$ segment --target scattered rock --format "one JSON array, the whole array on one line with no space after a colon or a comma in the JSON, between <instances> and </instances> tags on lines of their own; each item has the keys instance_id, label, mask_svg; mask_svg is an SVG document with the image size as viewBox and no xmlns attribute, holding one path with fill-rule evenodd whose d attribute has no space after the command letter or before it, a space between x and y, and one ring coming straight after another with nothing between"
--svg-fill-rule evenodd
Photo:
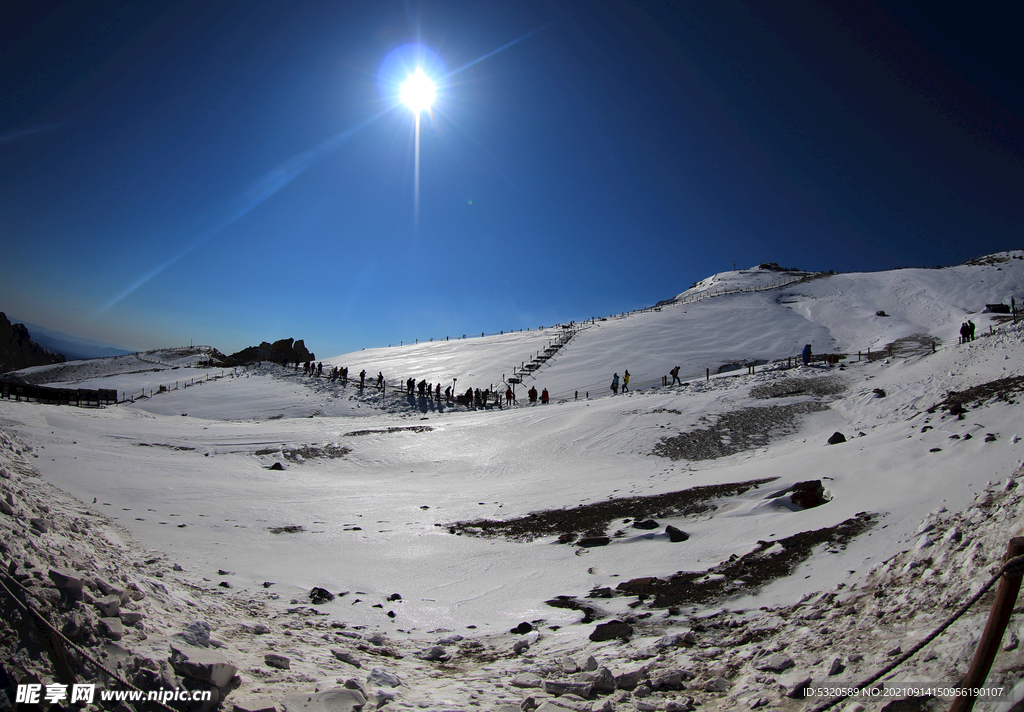
<instances>
[{"instance_id":1,"label":"scattered rock","mask_svg":"<svg viewBox=\"0 0 1024 712\"><path fill-rule=\"evenodd\" d=\"M450 657L441 645L435 645L423 650L415 656L426 661L434 662L446 660Z\"/></svg>"},{"instance_id":2,"label":"scattered rock","mask_svg":"<svg viewBox=\"0 0 1024 712\"><path fill-rule=\"evenodd\" d=\"M557 696L561 696L567 694L572 694L584 698L590 697L593 691L593 684L588 682L578 682L554 680L544 680L542 687L546 693Z\"/></svg>"},{"instance_id":3,"label":"scattered rock","mask_svg":"<svg viewBox=\"0 0 1024 712\"><path fill-rule=\"evenodd\" d=\"M728 691L731 687L731 683L727 680L721 677L716 677L706 681L702 686L703 689L708 692L715 692L720 693Z\"/></svg>"},{"instance_id":4,"label":"scattered rock","mask_svg":"<svg viewBox=\"0 0 1024 712\"><path fill-rule=\"evenodd\" d=\"M309 598L311 602L316 605L323 604L334 600L335 596L325 589L319 587L315 587L309 591Z\"/></svg>"},{"instance_id":5,"label":"scattered rock","mask_svg":"<svg viewBox=\"0 0 1024 712\"><path fill-rule=\"evenodd\" d=\"M544 681L537 675L533 673L523 673L514 677L509 684L515 687L527 689L536 688L540 688Z\"/></svg>"},{"instance_id":6,"label":"scattered rock","mask_svg":"<svg viewBox=\"0 0 1024 712\"><path fill-rule=\"evenodd\" d=\"M837 431L831 436L829 438L827 442L831 445L846 442L846 438L842 433Z\"/></svg>"},{"instance_id":7,"label":"scattered rock","mask_svg":"<svg viewBox=\"0 0 1024 712\"><path fill-rule=\"evenodd\" d=\"M388 687L397 687L402 684L398 677L380 668L373 668L367 678L367 680L374 685Z\"/></svg>"},{"instance_id":8,"label":"scattered rock","mask_svg":"<svg viewBox=\"0 0 1024 712\"><path fill-rule=\"evenodd\" d=\"M286 656L275 653L268 653L264 655L264 660L267 666L283 670L290 670L290 659Z\"/></svg>"},{"instance_id":9,"label":"scattered rock","mask_svg":"<svg viewBox=\"0 0 1024 712\"><path fill-rule=\"evenodd\" d=\"M755 665L756 669L761 671L776 672L781 672L793 666L794 662L790 657L782 653L774 653Z\"/></svg>"},{"instance_id":10,"label":"scattered rock","mask_svg":"<svg viewBox=\"0 0 1024 712\"><path fill-rule=\"evenodd\" d=\"M124 634L124 628L120 619L113 617L104 617L99 619L99 628L101 633L106 637L115 641L121 640Z\"/></svg>"},{"instance_id":11,"label":"scattered rock","mask_svg":"<svg viewBox=\"0 0 1024 712\"><path fill-rule=\"evenodd\" d=\"M171 652L169 661L175 672L180 675L196 681L207 683L218 688L226 686L234 676L237 671L236 667L225 659L222 654L211 649L194 646L172 640L170 647Z\"/></svg>"},{"instance_id":12,"label":"scattered rock","mask_svg":"<svg viewBox=\"0 0 1024 712\"><path fill-rule=\"evenodd\" d=\"M617 620L606 622L607 623L598 624L588 638L592 641L597 642L611 640L618 638L627 639L632 635L633 629L631 625Z\"/></svg>"},{"instance_id":13,"label":"scattered rock","mask_svg":"<svg viewBox=\"0 0 1024 712\"><path fill-rule=\"evenodd\" d=\"M690 537L687 533L671 525L667 525L665 530L668 535L671 542L675 543L687 541Z\"/></svg>"},{"instance_id":14,"label":"scattered rock","mask_svg":"<svg viewBox=\"0 0 1024 712\"><path fill-rule=\"evenodd\" d=\"M364 709L367 701L366 695L357 689L350 689L346 687L337 687L314 693L296 693L285 697L283 703L288 712L357 712Z\"/></svg>"},{"instance_id":15,"label":"scattered rock","mask_svg":"<svg viewBox=\"0 0 1024 712\"><path fill-rule=\"evenodd\" d=\"M814 480L796 483L791 490L791 501L796 505L804 509L816 507L827 502L824 495L824 488L820 480Z\"/></svg>"},{"instance_id":16,"label":"scattered rock","mask_svg":"<svg viewBox=\"0 0 1024 712\"><path fill-rule=\"evenodd\" d=\"M649 519L645 520L637 520L633 522L632 527L635 528L645 530L653 530L659 528L659 525L656 521Z\"/></svg>"},{"instance_id":17,"label":"scattered rock","mask_svg":"<svg viewBox=\"0 0 1024 712\"><path fill-rule=\"evenodd\" d=\"M811 685L811 676L798 672L788 674L778 677L778 683L783 689L785 695L790 698L795 699L804 699L805 695L804 690Z\"/></svg>"},{"instance_id":18,"label":"scattered rock","mask_svg":"<svg viewBox=\"0 0 1024 712\"><path fill-rule=\"evenodd\" d=\"M610 542L610 537L604 536L592 536L588 537L583 537L575 543L579 546L590 548L588 547L607 546Z\"/></svg>"},{"instance_id":19,"label":"scattered rock","mask_svg":"<svg viewBox=\"0 0 1024 712\"><path fill-rule=\"evenodd\" d=\"M361 668L361 662L350 653L340 649L332 648L331 652L334 657L339 660L357 668Z\"/></svg>"}]
</instances>

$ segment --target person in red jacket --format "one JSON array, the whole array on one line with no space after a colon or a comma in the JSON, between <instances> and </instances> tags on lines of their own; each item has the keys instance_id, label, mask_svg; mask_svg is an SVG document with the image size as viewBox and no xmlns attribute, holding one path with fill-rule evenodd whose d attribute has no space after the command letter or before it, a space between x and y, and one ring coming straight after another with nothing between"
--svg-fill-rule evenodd
<instances>
[{"instance_id":1,"label":"person in red jacket","mask_svg":"<svg viewBox=\"0 0 1024 712\"><path fill-rule=\"evenodd\" d=\"M549 404L549 394L546 388L543 388L541 395L541 404Z\"/></svg>"}]
</instances>

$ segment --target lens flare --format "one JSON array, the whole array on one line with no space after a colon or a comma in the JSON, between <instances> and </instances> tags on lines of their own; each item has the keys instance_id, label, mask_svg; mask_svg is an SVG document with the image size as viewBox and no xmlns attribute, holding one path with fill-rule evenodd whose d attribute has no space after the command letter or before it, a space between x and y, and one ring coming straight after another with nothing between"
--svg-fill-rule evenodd
<instances>
[{"instance_id":1,"label":"lens flare","mask_svg":"<svg viewBox=\"0 0 1024 712\"><path fill-rule=\"evenodd\" d=\"M429 110L436 96L436 85L427 75L422 67L418 67L401 85L399 95L402 102L418 115L424 111Z\"/></svg>"}]
</instances>

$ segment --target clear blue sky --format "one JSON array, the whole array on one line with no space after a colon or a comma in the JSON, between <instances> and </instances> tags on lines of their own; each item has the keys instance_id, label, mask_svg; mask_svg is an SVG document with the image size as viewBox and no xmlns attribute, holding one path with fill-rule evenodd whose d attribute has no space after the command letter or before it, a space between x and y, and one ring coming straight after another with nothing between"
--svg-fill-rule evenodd
<instances>
[{"instance_id":1,"label":"clear blue sky","mask_svg":"<svg viewBox=\"0 0 1024 712\"><path fill-rule=\"evenodd\" d=\"M133 348L207 342L229 353L265 339L302 338L319 357L412 339L533 327L651 305L716 272L770 261L802 269L849 271L955 263L986 252L1021 247L1024 164L1018 2L971 7L925 3L626 2L501 0L433 2L200 2L21 3L0 26L0 310L14 318ZM441 85L432 114L423 116L417 213L412 115L395 97L403 47L417 42L433 53Z\"/></svg>"}]
</instances>

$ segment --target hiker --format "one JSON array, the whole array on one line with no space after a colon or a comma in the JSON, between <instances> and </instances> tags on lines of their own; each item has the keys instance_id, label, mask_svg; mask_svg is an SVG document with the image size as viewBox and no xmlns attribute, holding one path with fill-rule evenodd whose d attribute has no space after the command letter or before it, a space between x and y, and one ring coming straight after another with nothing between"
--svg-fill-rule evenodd
<instances>
[{"instance_id":1,"label":"hiker","mask_svg":"<svg viewBox=\"0 0 1024 712\"><path fill-rule=\"evenodd\" d=\"M541 403L545 405L549 403L549 395L548 390L544 387L541 394Z\"/></svg>"},{"instance_id":2,"label":"hiker","mask_svg":"<svg viewBox=\"0 0 1024 712\"><path fill-rule=\"evenodd\" d=\"M436 399L439 403L441 399L441 385L439 382L436 386Z\"/></svg>"},{"instance_id":3,"label":"hiker","mask_svg":"<svg viewBox=\"0 0 1024 712\"><path fill-rule=\"evenodd\" d=\"M628 391L628 387L630 376L628 369L624 373L623 378L622 389L623 394Z\"/></svg>"},{"instance_id":4,"label":"hiker","mask_svg":"<svg viewBox=\"0 0 1024 712\"><path fill-rule=\"evenodd\" d=\"M806 344L802 351L802 361L805 366L809 365L811 357L811 348L812 348L810 344Z\"/></svg>"},{"instance_id":5,"label":"hiker","mask_svg":"<svg viewBox=\"0 0 1024 712\"><path fill-rule=\"evenodd\" d=\"M360 389L364 388L366 372L364 368L360 373Z\"/></svg>"},{"instance_id":6,"label":"hiker","mask_svg":"<svg viewBox=\"0 0 1024 712\"><path fill-rule=\"evenodd\" d=\"M679 374L680 366L677 366L670 370L670 374L672 377L672 381L670 385L674 385L678 383L678 384L682 385L678 375Z\"/></svg>"},{"instance_id":7,"label":"hiker","mask_svg":"<svg viewBox=\"0 0 1024 712\"><path fill-rule=\"evenodd\" d=\"M451 387L446 387L445 390L445 402L449 404L451 403Z\"/></svg>"},{"instance_id":8,"label":"hiker","mask_svg":"<svg viewBox=\"0 0 1024 712\"><path fill-rule=\"evenodd\" d=\"M969 328L969 341L975 340L975 332L976 326L972 320L968 320L967 324Z\"/></svg>"},{"instance_id":9,"label":"hiker","mask_svg":"<svg viewBox=\"0 0 1024 712\"><path fill-rule=\"evenodd\" d=\"M614 394L618 394L619 380L619 376L616 372L613 376L612 382L610 387L613 393Z\"/></svg>"},{"instance_id":10,"label":"hiker","mask_svg":"<svg viewBox=\"0 0 1024 712\"><path fill-rule=\"evenodd\" d=\"M965 321L961 326L959 331L960 335L960 344L966 343L969 339L970 328Z\"/></svg>"},{"instance_id":11,"label":"hiker","mask_svg":"<svg viewBox=\"0 0 1024 712\"><path fill-rule=\"evenodd\" d=\"M528 392L529 402L531 403L535 403L537 399L537 391L532 385Z\"/></svg>"},{"instance_id":12,"label":"hiker","mask_svg":"<svg viewBox=\"0 0 1024 712\"><path fill-rule=\"evenodd\" d=\"M426 384L427 386L425 379L419 382L418 387L418 391L421 398L425 396Z\"/></svg>"},{"instance_id":13,"label":"hiker","mask_svg":"<svg viewBox=\"0 0 1024 712\"><path fill-rule=\"evenodd\" d=\"M510 386L506 388L505 399L506 405L510 405L512 403L514 395L512 390Z\"/></svg>"}]
</instances>

